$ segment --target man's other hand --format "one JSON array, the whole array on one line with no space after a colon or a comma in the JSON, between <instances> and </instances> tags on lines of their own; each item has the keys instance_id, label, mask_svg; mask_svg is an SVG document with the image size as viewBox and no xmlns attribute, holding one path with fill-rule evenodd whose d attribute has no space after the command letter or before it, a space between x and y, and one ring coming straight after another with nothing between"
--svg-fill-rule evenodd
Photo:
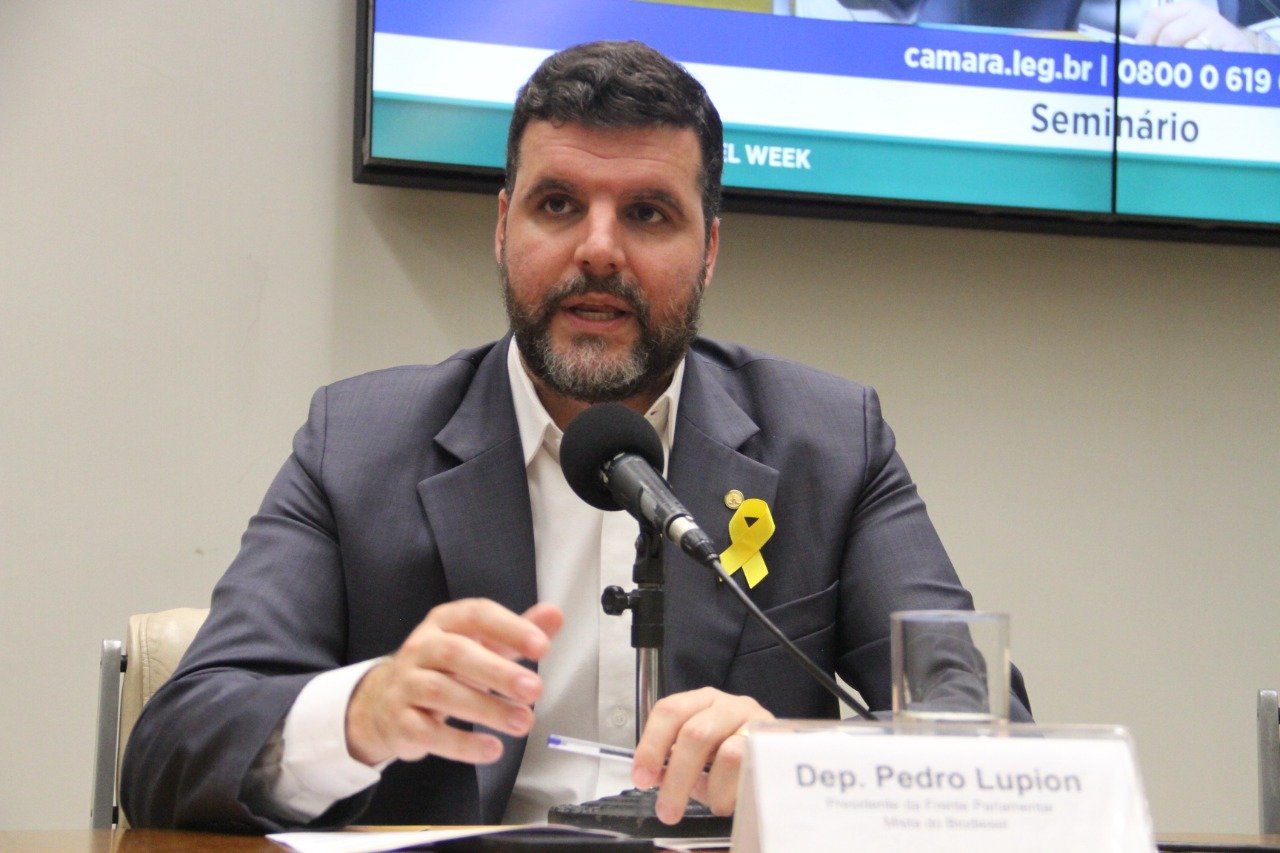
<instances>
[{"instance_id":1,"label":"man's other hand","mask_svg":"<svg viewBox=\"0 0 1280 853\"><path fill-rule=\"evenodd\" d=\"M680 820L691 797L707 805L716 815L728 815L734 811L745 742L741 729L749 722L774 719L773 715L750 697L732 696L711 687L667 696L654 705L636 749L631 781L640 789L660 785L656 808L659 819L668 824L675 824Z\"/></svg>"},{"instance_id":2,"label":"man's other hand","mask_svg":"<svg viewBox=\"0 0 1280 853\"><path fill-rule=\"evenodd\" d=\"M1144 17L1135 38L1137 44L1145 44L1215 50L1273 53L1280 50L1270 41L1253 32L1237 27L1213 9L1187 0L1178 0L1170 4L1154 6Z\"/></svg>"},{"instance_id":3,"label":"man's other hand","mask_svg":"<svg viewBox=\"0 0 1280 853\"><path fill-rule=\"evenodd\" d=\"M356 687L346 711L347 748L352 757L371 766L390 759L417 760L431 754L468 763L490 763L501 757L502 742L492 735L463 731L447 724L452 719L481 725L516 736L528 734L533 722L532 706L543 690L539 676L517 662L523 659L537 661L545 655L564 618L558 606L540 602L520 616L487 599L463 599L433 608L392 657L372 668Z\"/></svg>"}]
</instances>

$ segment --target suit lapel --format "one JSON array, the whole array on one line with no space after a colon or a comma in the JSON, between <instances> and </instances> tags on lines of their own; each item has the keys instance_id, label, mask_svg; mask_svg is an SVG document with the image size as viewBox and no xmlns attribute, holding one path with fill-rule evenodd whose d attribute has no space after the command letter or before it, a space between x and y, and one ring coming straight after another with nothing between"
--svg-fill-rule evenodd
<instances>
[{"instance_id":1,"label":"suit lapel","mask_svg":"<svg viewBox=\"0 0 1280 853\"><path fill-rule=\"evenodd\" d=\"M507 338L485 355L456 412L434 440L438 448L458 463L418 483L418 491L425 515L437 544L449 592L452 599L475 597L489 598L519 614L537 602L531 510L523 453L515 416L507 370ZM495 764L476 766L482 823L499 823L522 759L525 740L490 731L504 741L503 757Z\"/></svg>"},{"instance_id":2,"label":"suit lapel","mask_svg":"<svg viewBox=\"0 0 1280 853\"><path fill-rule=\"evenodd\" d=\"M506 367L506 340L486 354L453 417L434 439L437 446L458 463L418 483L419 495L439 551L451 598L477 597L488 597L519 613L536 602L532 522L525 466Z\"/></svg>"},{"instance_id":3,"label":"suit lapel","mask_svg":"<svg viewBox=\"0 0 1280 853\"><path fill-rule=\"evenodd\" d=\"M729 546L728 523L734 511L725 505L725 494L733 489L773 505L779 472L746 456L740 450L760 429L714 378L713 369L692 351L686 362L670 466L672 489L721 552ZM670 544L666 549L666 622L664 664L667 693L707 686L719 687L724 683L747 616L745 608L708 568L699 565ZM733 579L743 586L741 572Z\"/></svg>"}]
</instances>

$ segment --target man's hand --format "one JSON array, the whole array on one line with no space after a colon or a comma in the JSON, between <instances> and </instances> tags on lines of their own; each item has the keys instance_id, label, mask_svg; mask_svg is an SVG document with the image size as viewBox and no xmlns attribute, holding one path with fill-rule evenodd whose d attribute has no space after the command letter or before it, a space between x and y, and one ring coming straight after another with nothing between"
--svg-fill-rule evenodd
<instances>
[{"instance_id":1,"label":"man's hand","mask_svg":"<svg viewBox=\"0 0 1280 853\"><path fill-rule=\"evenodd\" d=\"M741 730L748 722L774 719L773 715L750 697L732 696L710 687L666 697L654 705L635 752L631 781L640 789L661 783L656 808L658 817L666 824L676 824L683 816L688 800L692 797L707 805L717 815L729 815L734 810L745 743ZM704 767L709 764L710 772L703 774Z\"/></svg>"},{"instance_id":2,"label":"man's hand","mask_svg":"<svg viewBox=\"0 0 1280 853\"><path fill-rule=\"evenodd\" d=\"M1153 7L1144 17L1135 38L1138 44L1246 52L1275 52L1274 44L1254 33L1237 27L1214 10L1200 4L1186 0Z\"/></svg>"},{"instance_id":3,"label":"man's hand","mask_svg":"<svg viewBox=\"0 0 1280 853\"><path fill-rule=\"evenodd\" d=\"M373 667L356 686L346 712L347 749L353 758L371 766L392 758L416 760L431 754L468 763L490 763L501 757L502 742L490 735L463 731L446 724L449 718L474 723L517 736L528 734L533 722L532 705L542 692L541 678L517 662L522 659L535 661L544 656L565 618L558 607L542 602L519 616L488 599L465 599L434 607L390 659Z\"/></svg>"}]
</instances>

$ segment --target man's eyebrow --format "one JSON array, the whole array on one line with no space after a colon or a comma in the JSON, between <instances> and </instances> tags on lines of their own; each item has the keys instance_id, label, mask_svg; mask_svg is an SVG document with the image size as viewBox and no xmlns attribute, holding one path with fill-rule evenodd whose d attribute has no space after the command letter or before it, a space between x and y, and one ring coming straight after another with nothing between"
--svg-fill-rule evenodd
<instances>
[{"instance_id":1,"label":"man's eyebrow","mask_svg":"<svg viewBox=\"0 0 1280 853\"><path fill-rule=\"evenodd\" d=\"M628 200L633 203L655 202L671 208L680 213L684 213L684 205L676 194L662 188L656 187L639 190L628 195Z\"/></svg>"},{"instance_id":2,"label":"man's eyebrow","mask_svg":"<svg viewBox=\"0 0 1280 853\"><path fill-rule=\"evenodd\" d=\"M538 196L553 192L561 192L572 195L576 190L576 185L565 179L553 177L547 177L541 179L532 185L525 193L526 197Z\"/></svg>"}]
</instances>

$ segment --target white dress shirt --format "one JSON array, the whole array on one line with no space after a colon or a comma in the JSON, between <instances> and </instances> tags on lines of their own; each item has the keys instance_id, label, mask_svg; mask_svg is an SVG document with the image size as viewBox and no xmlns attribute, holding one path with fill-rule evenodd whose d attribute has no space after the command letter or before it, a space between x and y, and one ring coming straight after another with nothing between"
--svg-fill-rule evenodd
<instances>
[{"instance_id":1,"label":"white dress shirt","mask_svg":"<svg viewBox=\"0 0 1280 853\"><path fill-rule=\"evenodd\" d=\"M512 340L508 354L508 370L528 478L532 513L538 599L562 607L566 624L537 668L544 685L504 823L544 822L548 808L614 794L630 787L629 765L548 750L547 736L554 733L628 747L635 745L635 653L630 644L630 617L605 616L599 602L604 587L618 585L630 590L638 523L624 512L602 512L582 502L569 487L559 467L561 432L540 402ZM336 802L377 782L386 763L373 769L351 757L345 745L345 713L351 695L360 679L380 658L321 673L305 686L291 707L279 735L259 755L248 786L271 801L273 810L301 823L314 819ZM665 458L669 459L684 363L677 366L671 384L645 415L662 440Z\"/></svg>"}]
</instances>

